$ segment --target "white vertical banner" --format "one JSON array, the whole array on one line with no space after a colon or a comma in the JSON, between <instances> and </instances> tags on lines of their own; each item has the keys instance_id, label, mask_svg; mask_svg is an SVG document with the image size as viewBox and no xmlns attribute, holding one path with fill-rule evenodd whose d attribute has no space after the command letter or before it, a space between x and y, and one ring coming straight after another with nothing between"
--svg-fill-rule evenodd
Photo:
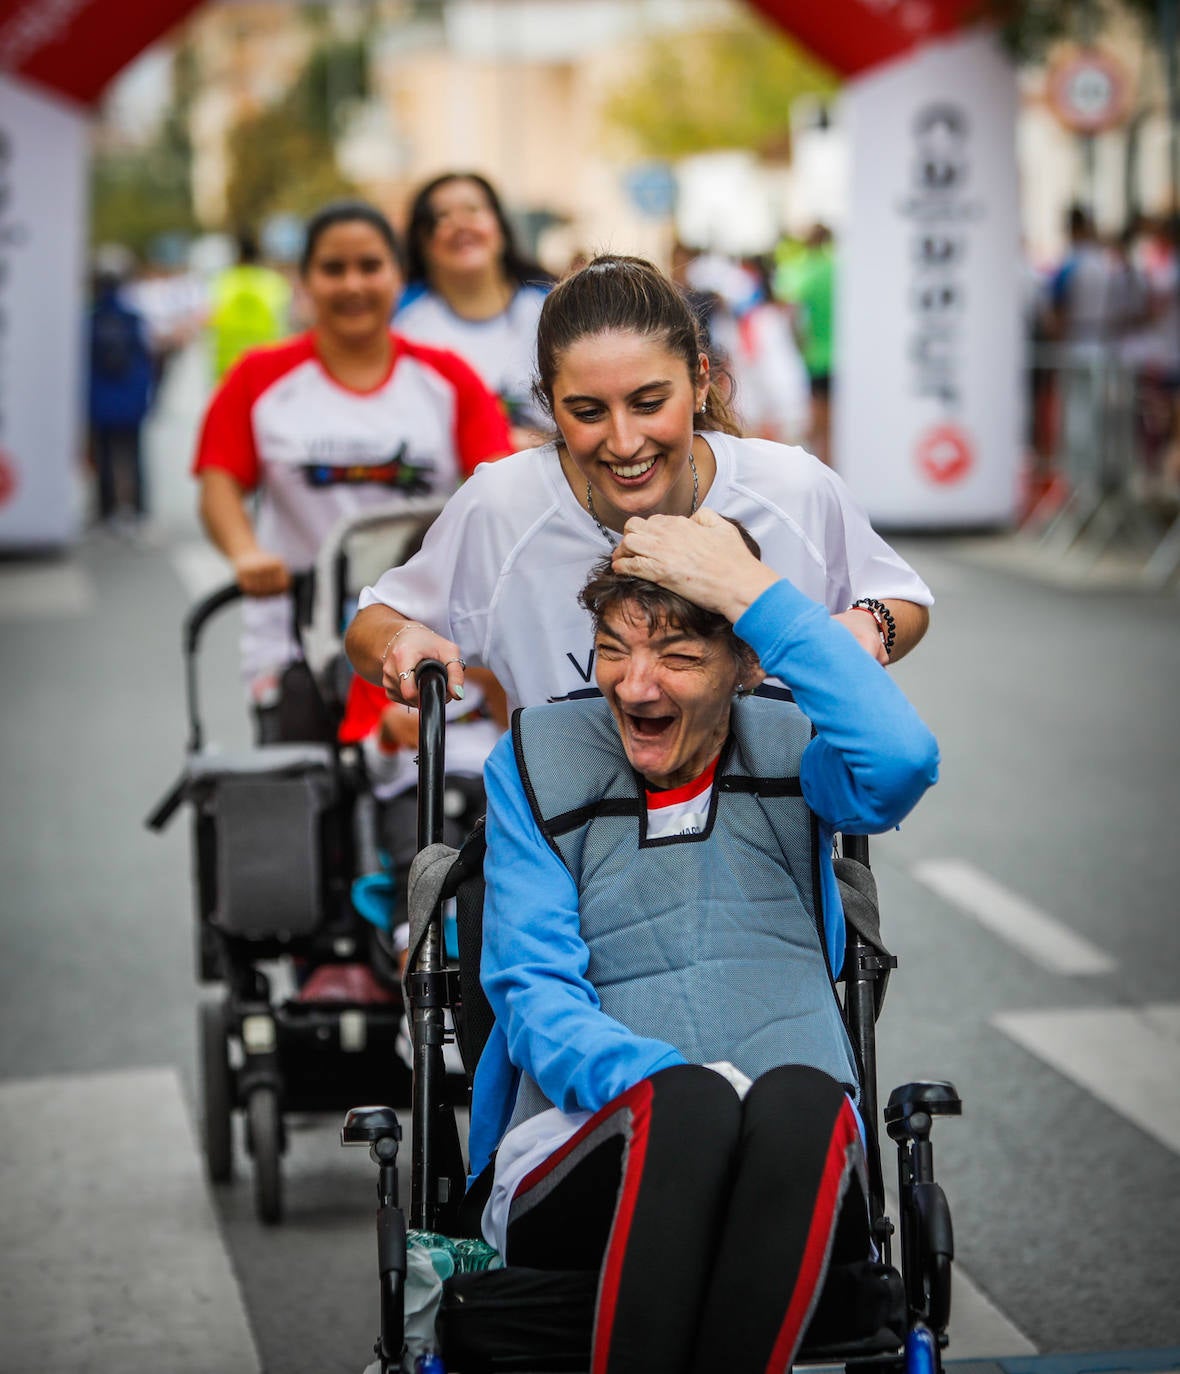
<instances>
[{"instance_id":1,"label":"white vertical banner","mask_svg":"<svg viewBox=\"0 0 1180 1374\"><path fill-rule=\"evenodd\" d=\"M76 537L80 516L76 475L82 452L82 418L85 402L82 365L84 259L87 213L87 122L83 113L22 83L0 75L0 547L13 548L61 545Z\"/></svg>"},{"instance_id":2,"label":"white vertical banner","mask_svg":"<svg viewBox=\"0 0 1180 1374\"><path fill-rule=\"evenodd\" d=\"M1018 100L1015 73L991 34L977 31L926 46L847 85L844 113L851 151L850 200L839 243L833 450L835 464L876 524L897 529L1007 525L1015 515L1023 410L1024 346L1021 311L1022 274L1015 130Z\"/></svg>"}]
</instances>

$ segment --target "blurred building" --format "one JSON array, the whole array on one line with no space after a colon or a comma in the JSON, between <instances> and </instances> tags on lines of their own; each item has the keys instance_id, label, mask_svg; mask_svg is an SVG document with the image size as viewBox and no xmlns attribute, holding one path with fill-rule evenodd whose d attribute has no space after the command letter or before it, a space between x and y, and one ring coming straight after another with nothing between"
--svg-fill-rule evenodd
<instances>
[{"instance_id":1,"label":"blurred building","mask_svg":"<svg viewBox=\"0 0 1180 1374\"><path fill-rule=\"evenodd\" d=\"M320 38L367 35L372 97L340 110L337 158L341 170L398 221L414 188L443 169L474 168L496 183L521 227L547 261L559 268L578 250L614 247L664 257L672 235L666 217L637 206L624 174L643 154L604 124L603 106L619 83L638 68L648 39L680 39L686 30L727 21L741 7L732 0L347 0L311 8L287 0L211 0L176 34L193 64L194 93L189 112L195 206L199 220L212 229L224 227L229 135L236 124L284 95Z\"/></svg>"},{"instance_id":2,"label":"blurred building","mask_svg":"<svg viewBox=\"0 0 1180 1374\"><path fill-rule=\"evenodd\" d=\"M289 88L319 40L366 35L371 98L340 106L337 133L337 166L398 221L414 188L443 169L473 168L493 179L526 236L550 266L560 269L578 252L614 248L666 259L674 231L667 211L676 200L678 235L701 247L739 253L767 251L783 231L800 234L818 220L839 229L845 213L848 152L837 100L803 99L790 112L790 159L769 160L748 149L700 156L673 168L672 195L642 178L646 155L604 113L613 92L643 69L652 40L685 48L747 10L740 0L342 0L314 7L287 0L209 0L174 37L188 49L193 93L188 110L196 215L209 228L224 228L229 135L239 121L277 101ZM1053 261L1062 248L1065 208L1076 199L1091 203L1101 228L1115 234L1136 209L1159 214L1168 202L1168 125L1161 59L1128 20L1102 33L1101 42L1121 71L1126 102L1114 124L1088 139L1065 127L1052 105L1053 70L1066 54L1022 73L1018 146L1025 245L1036 261ZM134 70L109 101L112 112L128 106Z\"/></svg>"}]
</instances>

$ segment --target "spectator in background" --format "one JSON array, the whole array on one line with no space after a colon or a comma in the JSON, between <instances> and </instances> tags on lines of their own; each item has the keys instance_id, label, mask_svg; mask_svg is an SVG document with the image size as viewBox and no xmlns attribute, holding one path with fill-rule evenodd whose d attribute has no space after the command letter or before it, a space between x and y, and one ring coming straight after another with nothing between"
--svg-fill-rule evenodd
<instances>
[{"instance_id":1,"label":"spectator in background","mask_svg":"<svg viewBox=\"0 0 1180 1374\"><path fill-rule=\"evenodd\" d=\"M1067 228L1069 245L1063 259L1050 280L1049 291L1054 336L1063 343L1089 354L1096 349L1112 345L1140 312L1142 300L1141 291L1124 257L1102 242L1090 213L1081 205L1073 205L1068 212Z\"/></svg>"},{"instance_id":2,"label":"spectator in background","mask_svg":"<svg viewBox=\"0 0 1180 1374\"><path fill-rule=\"evenodd\" d=\"M697 318L701 340L715 369L726 366L728 360L723 349L714 337L713 319L719 309L724 309L724 303L717 289L712 284L705 286L699 284L700 270L695 266L703 256L698 250L678 241L673 246L671 259L670 276L685 297Z\"/></svg>"},{"instance_id":3,"label":"spectator in background","mask_svg":"<svg viewBox=\"0 0 1180 1374\"><path fill-rule=\"evenodd\" d=\"M810 389L808 373L795 338L787 308L772 298L767 267L753 256L741 263L748 288L741 299L730 302L725 318L729 367L734 383L734 405L744 434L790 445L802 444L808 439L810 422Z\"/></svg>"},{"instance_id":4,"label":"spectator in background","mask_svg":"<svg viewBox=\"0 0 1180 1374\"><path fill-rule=\"evenodd\" d=\"M543 300L552 284L552 276L521 252L495 189L483 176L467 172L447 172L426 183L415 195L409 213L406 284L394 318L394 328L407 338L452 350L469 363L505 406L514 449L530 448L544 441L550 427L532 397L537 322Z\"/></svg>"},{"instance_id":5,"label":"spectator in background","mask_svg":"<svg viewBox=\"0 0 1180 1374\"><path fill-rule=\"evenodd\" d=\"M185 267L157 261L146 262L124 289L125 300L144 318L153 366L154 385L157 405L173 361L182 350L204 330L208 312L207 286L198 275Z\"/></svg>"},{"instance_id":6,"label":"spectator in background","mask_svg":"<svg viewBox=\"0 0 1180 1374\"><path fill-rule=\"evenodd\" d=\"M810 386L811 414L808 448L825 463L831 464L830 413L834 360L834 322L836 272L835 253L830 230L824 224L817 224L808 233L801 248L781 257L773 281L774 295L791 307Z\"/></svg>"},{"instance_id":7,"label":"spectator in background","mask_svg":"<svg viewBox=\"0 0 1180 1374\"><path fill-rule=\"evenodd\" d=\"M1180 281L1177 257L1175 218L1159 217L1147 221L1131 245L1131 259L1143 286L1144 304L1139 318L1124 332L1118 344L1120 358L1135 377L1138 416L1148 474L1180 481Z\"/></svg>"},{"instance_id":8,"label":"spectator in background","mask_svg":"<svg viewBox=\"0 0 1180 1374\"><path fill-rule=\"evenodd\" d=\"M285 276L261 263L259 245L252 232L244 230L237 235L237 262L216 277L212 285L209 325L214 377L219 382L233 363L249 348L277 341L290 332L292 290Z\"/></svg>"},{"instance_id":9,"label":"spectator in background","mask_svg":"<svg viewBox=\"0 0 1180 1374\"><path fill-rule=\"evenodd\" d=\"M99 249L95 261L92 308L89 317L88 357L89 365L88 412L91 456L97 475L99 522L120 533L140 530L148 512L142 457L142 429L153 399L153 365L145 320L128 302L123 291L133 265L130 253L120 246L112 245Z\"/></svg>"},{"instance_id":10,"label":"spectator in background","mask_svg":"<svg viewBox=\"0 0 1180 1374\"><path fill-rule=\"evenodd\" d=\"M1117 470L1128 456L1107 441L1107 429L1111 411L1110 366L1116 363L1118 340L1141 308L1142 296L1126 258L1101 240L1089 210L1074 204L1067 214L1068 248L1049 283L1052 334L1062 347L1060 363L1061 430L1067 481L1074 487L1121 480Z\"/></svg>"}]
</instances>

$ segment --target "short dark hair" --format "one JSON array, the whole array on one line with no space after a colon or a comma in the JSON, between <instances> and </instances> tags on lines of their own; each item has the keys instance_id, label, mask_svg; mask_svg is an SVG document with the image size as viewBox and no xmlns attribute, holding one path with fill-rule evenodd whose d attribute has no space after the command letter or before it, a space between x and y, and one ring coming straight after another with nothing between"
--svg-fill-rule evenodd
<instances>
[{"instance_id":1,"label":"short dark hair","mask_svg":"<svg viewBox=\"0 0 1180 1374\"><path fill-rule=\"evenodd\" d=\"M434 231L438 219L432 204L433 194L444 186L457 181L468 181L478 187L486 199L499 227L503 246L500 265L505 278L518 287L530 283L551 283L553 277L520 249L512 225L492 184L480 174L467 171L451 171L436 176L421 187L413 198L408 218L406 264L406 279L409 284L419 283L430 285L429 265L427 259L426 244Z\"/></svg>"},{"instance_id":2,"label":"short dark hair","mask_svg":"<svg viewBox=\"0 0 1180 1374\"><path fill-rule=\"evenodd\" d=\"M253 230L249 228L239 228L235 236L237 262L244 264L252 264L258 262L261 255L259 241Z\"/></svg>"},{"instance_id":3,"label":"short dark hair","mask_svg":"<svg viewBox=\"0 0 1180 1374\"><path fill-rule=\"evenodd\" d=\"M682 358L695 386L701 354L709 351L702 338L698 318L682 291L653 264L642 258L618 255L600 255L559 282L545 299L540 315L537 339L537 376L533 396L549 415L553 415L553 386L564 355L580 339L610 332L627 332L660 339L672 353ZM725 396L716 367L710 372L710 383L704 412L694 411L694 428L717 430L737 436L739 428Z\"/></svg>"},{"instance_id":4,"label":"short dark hair","mask_svg":"<svg viewBox=\"0 0 1180 1374\"><path fill-rule=\"evenodd\" d=\"M709 610L650 580L619 572L613 567L612 556L608 554L594 565L578 596L579 603L590 615L595 633L600 632L607 614L625 604L634 605L644 617L649 629L668 626L703 640L722 640L739 666L747 664L756 657L748 645L736 635L731 622L723 615ZM748 549L757 557L762 556L759 544L739 521L730 520L741 535Z\"/></svg>"},{"instance_id":5,"label":"short dark hair","mask_svg":"<svg viewBox=\"0 0 1180 1374\"><path fill-rule=\"evenodd\" d=\"M364 223L375 229L385 242L399 270L404 270L404 257L401 242L386 216L374 204L358 199L344 199L328 203L313 214L306 224L303 250L300 259L300 273L307 275L319 238L329 229L339 224L358 222Z\"/></svg>"}]
</instances>

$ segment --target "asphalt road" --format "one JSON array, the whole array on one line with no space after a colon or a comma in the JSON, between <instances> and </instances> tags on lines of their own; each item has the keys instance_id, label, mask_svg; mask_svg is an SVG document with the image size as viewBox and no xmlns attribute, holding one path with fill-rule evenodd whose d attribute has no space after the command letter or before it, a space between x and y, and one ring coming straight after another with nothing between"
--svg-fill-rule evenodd
<instances>
[{"instance_id":1,"label":"asphalt road","mask_svg":"<svg viewBox=\"0 0 1180 1374\"><path fill-rule=\"evenodd\" d=\"M942 742L942 781L901 830L872 844L887 936L900 957L881 1027L881 1090L910 1077L950 1077L964 1096L965 1116L936 1129L937 1170L953 1206L959 1265L987 1314L951 1358L1154 1349L1139 1369L1180 1364L1180 939L1176 818L1180 811L1180 602L1174 594L1049 584L1021 573L987 542L911 538L901 544L939 596L933 627L921 649L895 671ZM185 489L179 462L162 485L174 503L152 548L92 536L68 559L0 563L3 918L0 939L0 1370L360 1372L377 1330L372 1168L365 1154L336 1147L336 1118L307 1118L291 1133L285 1225L268 1231L254 1221L249 1177L207 1190L193 1140L196 1005L187 824L151 836L142 820L181 765L184 737L178 626L197 588L217 576L176 493ZM245 739L231 615L203 655L214 739Z\"/></svg>"}]
</instances>

